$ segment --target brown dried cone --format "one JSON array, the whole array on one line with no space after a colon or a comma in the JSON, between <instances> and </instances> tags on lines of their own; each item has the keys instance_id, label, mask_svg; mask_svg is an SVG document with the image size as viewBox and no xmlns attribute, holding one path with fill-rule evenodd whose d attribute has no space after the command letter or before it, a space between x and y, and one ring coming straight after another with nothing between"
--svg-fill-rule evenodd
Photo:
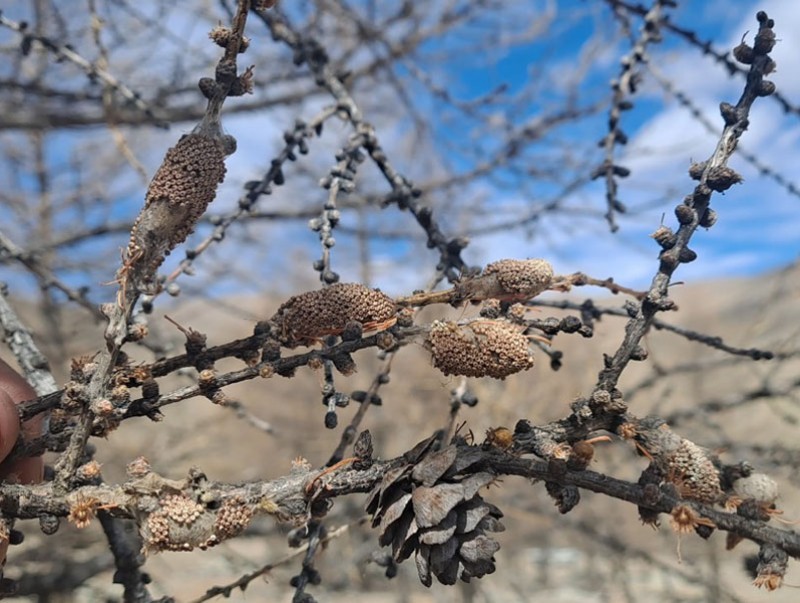
<instances>
[{"instance_id":1,"label":"brown dried cone","mask_svg":"<svg viewBox=\"0 0 800 603\"><path fill-rule=\"evenodd\" d=\"M398 564L414 554L419 577L424 586L431 586L433 575L443 584L453 585L459 579L465 582L495 572L494 556L500 545L486 533L505 530L499 520L503 514L497 507L484 501L477 491L493 481L494 476L484 471L470 475L463 472L476 457L469 452L474 448L464 445L452 445L442 450L428 454L415 465L409 464L388 471L381 482L371 493L365 509L373 515L373 527L380 528L379 543L383 546L391 545L393 557Z\"/></svg>"},{"instance_id":2,"label":"brown dried cone","mask_svg":"<svg viewBox=\"0 0 800 603\"><path fill-rule=\"evenodd\" d=\"M396 307L393 299L378 290L354 283L338 283L322 289L303 293L292 297L280 306L270 321L275 325L279 337L284 345L291 347L311 344L321 337L341 334L350 323L356 322L361 323L363 331L381 330L392 326L396 321Z\"/></svg>"},{"instance_id":3,"label":"brown dried cone","mask_svg":"<svg viewBox=\"0 0 800 603\"><path fill-rule=\"evenodd\" d=\"M118 274L119 279L132 278L138 289L155 281L155 272L170 252L187 238L208 206L215 197L218 184L223 181L226 170L224 163L228 143L225 136L200 133L191 133L182 137L176 145L168 150L162 163L151 181L146 194L145 203L133 226L123 265Z\"/></svg>"},{"instance_id":4,"label":"brown dried cone","mask_svg":"<svg viewBox=\"0 0 800 603\"><path fill-rule=\"evenodd\" d=\"M636 421L634 439L640 451L651 460L652 464L665 481L672 483L682 498L709 504L722 503L726 497L720 485L719 461L712 452L695 444L673 432L662 418L655 416L648 416Z\"/></svg>"},{"instance_id":5,"label":"brown dried cone","mask_svg":"<svg viewBox=\"0 0 800 603\"><path fill-rule=\"evenodd\" d=\"M446 375L461 375L471 377L490 377L501 379L518 372L529 369L534 365L534 359L529 350L529 341L514 324L500 320L479 320L465 325L459 325L453 322L436 321L432 324L426 343L431 352L434 365Z\"/></svg>"}]
</instances>

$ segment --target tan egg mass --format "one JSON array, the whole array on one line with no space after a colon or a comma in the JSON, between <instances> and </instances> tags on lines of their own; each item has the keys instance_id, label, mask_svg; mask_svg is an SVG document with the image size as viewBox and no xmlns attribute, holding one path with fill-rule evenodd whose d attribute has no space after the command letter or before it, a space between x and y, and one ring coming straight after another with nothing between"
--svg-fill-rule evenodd
<instances>
[{"instance_id":1,"label":"tan egg mass","mask_svg":"<svg viewBox=\"0 0 800 603\"><path fill-rule=\"evenodd\" d=\"M348 323L355 322L361 323L365 331L386 328L395 322L396 307L394 301L381 291L354 283L338 283L322 289L303 293L292 297L279 307L272 320L278 327L281 340L288 344L297 344L328 335L340 334Z\"/></svg>"},{"instance_id":2,"label":"tan egg mass","mask_svg":"<svg viewBox=\"0 0 800 603\"><path fill-rule=\"evenodd\" d=\"M546 290L553 281L553 269L548 261L541 259L529 259L525 260L511 259L505 259L488 264L484 271L484 275L495 275L504 292L509 295L517 295L521 298L532 298Z\"/></svg>"},{"instance_id":3,"label":"tan egg mass","mask_svg":"<svg viewBox=\"0 0 800 603\"><path fill-rule=\"evenodd\" d=\"M427 342L431 351L434 365L446 375L459 375L471 377L490 377L501 379L518 372L529 369L534 365L534 359L529 350L527 338L519 332L518 327L503 321L484 320L462 325L451 322L434 321L428 336Z\"/></svg>"}]
</instances>

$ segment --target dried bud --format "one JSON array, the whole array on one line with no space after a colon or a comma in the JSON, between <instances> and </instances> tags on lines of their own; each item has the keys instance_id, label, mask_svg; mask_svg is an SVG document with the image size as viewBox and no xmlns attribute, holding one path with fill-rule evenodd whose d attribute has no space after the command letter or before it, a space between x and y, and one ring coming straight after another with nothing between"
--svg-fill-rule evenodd
<instances>
[{"instance_id":1,"label":"dried bud","mask_svg":"<svg viewBox=\"0 0 800 603\"><path fill-rule=\"evenodd\" d=\"M207 369L200 371L198 377L198 384L201 389L212 387L216 384L216 372L212 369Z\"/></svg>"},{"instance_id":2,"label":"dried bud","mask_svg":"<svg viewBox=\"0 0 800 603\"><path fill-rule=\"evenodd\" d=\"M722 102L720 105L720 112L726 126L731 126L735 124L739 121L739 113L735 106L726 102ZM705 169L706 161L701 164L696 165L702 165ZM697 180L701 178L691 176Z\"/></svg>"},{"instance_id":3,"label":"dried bud","mask_svg":"<svg viewBox=\"0 0 800 603\"><path fill-rule=\"evenodd\" d=\"M773 544L762 544L759 551L758 559L757 574L753 584L759 588L763 587L768 591L774 591L782 586L788 563L788 553Z\"/></svg>"},{"instance_id":4,"label":"dried bud","mask_svg":"<svg viewBox=\"0 0 800 603\"><path fill-rule=\"evenodd\" d=\"M676 236L672 229L662 225L655 232L650 235L659 245L663 249L670 249L676 244Z\"/></svg>"},{"instance_id":5,"label":"dried bud","mask_svg":"<svg viewBox=\"0 0 800 603\"><path fill-rule=\"evenodd\" d=\"M723 192L733 185L742 181L742 177L732 169L724 166L717 166L709 170L707 175L706 184L712 189L718 192Z\"/></svg>"},{"instance_id":6,"label":"dried bud","mask_svg":"<svg viewBox=\"0 0 800 603\"><path fill-rule=\"evenodd\" d=\"M335 367L342 375L347 376L354 375L357 371L357 366L352 356L347 353L342 353L335 356L331 359Z\"/></svg>"},{"instance_id":7,"label":"dried bud","mask_svg":"<svg viewBox=\"0 0 800 603\"><path fill-rule=\"evenodd\" d=\"M95 372L97 368L97 363L94 362L94 355L84 355L71 360L71 372L70 376L71 380L84 384L88 383Z\"/></svg>"},{"instance_id":8,"label":"dried bud","mask_svg":"<svg viewBox=\"0 0 800 603\"><path fill-rule=\"evenodd\" d=\"M46 535L51 535L55 534L58 530L60 526L60 519L58 516L47 514L43 514L39 516L39 523L41 531Z\"/></svg>"},{"instance_id":9,"label":"dried bud","mask_svg":"<svg viewBox=\"0 0 800 603\"><path fill-rule=\"evenodd\" d=\"M705 170L707 162L695 162L697 163L692 163L689 169L689 176L695 180L700 181Z\"/></svg>"},{"instance_id":10,"label":"dried bud","mask_svg":"<svg viewBox=\"0 0 800 603\"><path fill-rule=\"evenodd\" d=\"M561 514L566 514L576 507L580 500L580 491L575 485L563 485L556 482L547 481L545 484L546 491L554 500L557 508Z\"/></svg>"},{"instance_id":11,"label":"dried bud","mask_svg":"<svg viewBox=\"0 0 800 603\"><path fill-rule=\"evenodd\" d=\"M88 402L88 389L86 385L71 380L65 387L61 400L61 407L68 412L73 412L82 409L84 405Z\"/></svg>"},{"instance_id":12,"label":"dried bud","mask_svg":"<svg viewBox=\"0 0 800 603\"><path fill-rule=\"evenodd\" d=\"M773 48L776 42L776 36L773 30L769 28L761 28L755 37L753 49L757 54L768 54Z\"/></svg>"},{"instance_id":13,"label":"dried bud","mask_svg":"<svg viewBox=\"0 0 800 603\"><path fill-rule=\"evenodd\" d=\"M743 64L752 64L754 56L754 49L744 42L744 39L742 39L741 43L733 49L733 54L736 60Z\"/></svg>"},{"instance_id":14,"label":"dried bud","mask_svg":"<svg viewBox=\"0 0 800 603\"><path fill-rule=\"evenodd\" d=\"M699 222L699 225L704 228L710 228L716 223L717 219L717 214L714 210L710 208L706 208Z\"/></svg>"},{"instance_id":15,"label":"dried bud","mask_svg":"<svg viewBox=\"0 0 800 603\"><path fill-rule=\"evenodd\" d=\"M776 90L776 86L773 81L766 80L762 80L759 84L757 91L757 96L764 97L772 95Z\"/></svg>"},{"instance_id":16,"label":"dried bud","mask_svg":"<svg viewBox=\"0 0 800 603\"><path fill-rule=\"evenodd\" d=\"M527 338L512 324L502 321L480 320L463 326L450 322L435 321L430 330L427 341L432 354L434 365L446 375L460 375L474 377L490 377L501 379L518 372L529 369L534 365L534 359L529 350Z\"/></svg>"},{"instance_id":17,"label":"dried bud","mask_svg":"<svg viewBox=\"0 0 800 603\"><path fill-rule=\"evenodd\" d=\"M220 25L213 28L209 33L209 37L214 43L223 48L226 48L230 40L231 32L230 28ZM242 36L240 43L239 52L242 53L246 51L249 46L250 40L246 36Z\"/></svg>"},{"instance_id":18,"label":"dried bud","mask_svg":"<svg viewBox=\"0 0 800 603\"><path fill-rule=\"evenodd\" d=\"M316 339L329 335L340 335L349 324L355 321L360 322L364 331L381 330L388 328L396 322L394 300L378 290L352 283L340 283L321 289L294 296L280 306L271 320L277 327L282 343L290 347L313 343Z\"/></svg>"},{"instance_id":19,"label":"dried bud","mask_svg":"<svg viewBox=\"0 0 800 603\"><path fill-rule=\"evenodd\" d=\"M107 418L113 415L115 410L114 404L108 399L93 400L90 406L90 410L99 417L103 418Z\"/></svg>"},{"instance_id":20,"label":"dried bud","mask_svg":"<svg viewBox=\"0 0 800 603\"><path fill-rule=\"evenodd\" d=\"M678 220L681 225L686 225L691 223L694 219L696 213L694 209L684 204L680 204L675 209L675 213Z\"/></svg>"},{"instance_id":21,"label":"dried bud","mask_svg":"<svg viewBox=\"0 0 800 603\"><path fill-rule=\"evenodd\" d=\"M80 466L76 471L76 478L83 482L88 482L98 478L101 474L101 464L93 459L92 461Z\"/></svg>"},{"instance_id":22,"label":"dried bud","mask_svg":"<svg viewBox=\"0 0 800 603\"><path fill-rule=\"evenodd\" d=\"M126 467L126 473L131 478L141 478L148 474L152 471L149 461L144 456L139 456L128 464Z\"/></svg>"}]
</instances>

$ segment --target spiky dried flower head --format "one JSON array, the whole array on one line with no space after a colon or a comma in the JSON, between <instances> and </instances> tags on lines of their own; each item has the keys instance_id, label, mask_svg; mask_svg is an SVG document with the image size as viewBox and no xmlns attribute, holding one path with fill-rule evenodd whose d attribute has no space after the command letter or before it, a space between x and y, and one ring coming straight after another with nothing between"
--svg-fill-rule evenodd
<instances>
[{"instance_id":1,"label":"spiky dried flower head","mask_svg":"<svg viewBox=\"0 0 800 603\"><path fill-rule=\"evenodd\" d=\"M687 505L678 505L672 511L670 515L670 524L674 531L680 534L691 533L699 526L714 528L717 526L710 520L702 517L692 508Z\"/></svg>"},{"instance_id":2,"label":"spiky dried flower head","mask_svg":"<svg viewBox=\"0 0 800 603\"><path fill-rule=\"evenodd\" d=\"M435 321L428 334L427 343L431 351L434 365L446 375L459 375L471 377L490 377L501 379L518 372L529 369L534 365L534 359L529 350L528 340L512 323L496 320L480 320L464 325L459 325L453 322Z\"/></svg>"},{"instance_id":3,"label":"spiky dried flower head","mask_svg":"<svg viewBox=\"0 0 800 603\"><path fill-rule=\"evenodd\" d=\"M506 297L516 299L528 299L540 294L548 288L552 282L554 273L550 263L542 259L528 259L524 260L512 259L505 259L488 264L484 271L484 275L495 275Z\"/></svg>"},{"instance_id":4,"label":"spiky dried flower head","mask_svg":"<svg viewBox=\"0 0 800 603\"><path fill-rule=\"evenodd\" d=\"M164 159L150 183L145 198L145 205L135 221L126 253L123 267L117 275L121 279L132 274L137 282L144 284L151 282L154 278L155 272L169 253L179 244L185 241L208 206L215 197L218 184L223 181L226 170L224 162L227 148L224 137L197 132L183 136L176 145L168 150Z\"/></svg>"},{"instance_id":5,"label":"spiky dried flower head","mask_svg":"<svg viewBox=\"0 0 800 603\"><path fill-rule=\"evenodd\" d=\"M71 503L68 518L69 522L73 523L77 528L82 529L88 526L96 515L96 510L100 502L96 498L87 496L79 493Z\"/></svg>"},{"instance_id":6,"label":"spiky dried flower head","mask_svg":"<svg viewBox=\"0 0 800 603\"><path fill-rule=\"evenodd\" d=\"M292 297L280 306L270 321L277 326L277 331L283 344L292 347L296 345L309 344L324 336L341 334L349 324L355 321L361 323L364 331L381 330L392 326L396 321L396 308L394 300L379 290L372 289L358 283L338 283L322 289L306 292Z\"/></svg>"}]
</instances>

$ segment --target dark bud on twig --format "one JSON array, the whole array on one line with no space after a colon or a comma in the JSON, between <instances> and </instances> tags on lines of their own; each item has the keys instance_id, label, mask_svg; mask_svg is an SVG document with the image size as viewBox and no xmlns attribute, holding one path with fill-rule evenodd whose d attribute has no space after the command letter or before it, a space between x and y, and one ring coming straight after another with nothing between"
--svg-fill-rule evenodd
<instances>
[{"instance_id":1,"label":"dark bud on twig","mask_svg":"<svg viewBox=\"0 0 800 603\"><path fill-rule=\"evenodd\" d=\"M325 415L324 420L324 424L327 429L335 429L338 424L338 418L335 411L328 411Z\"/></svg>"},{"instance_id":2,"label":"dark bud on twig","mask_svg":"<svg viewBox=\"0 0 800 603\"><path fill-rule=\"evenodd\" d=\"M655 232L651 234L651 237L665 250L672 248L676 242L676 235L670 228L662 225Z\"/></svg>"},{"instance_id":3,"label":"dark bud on twig","mask_svg":"<svg viewBox=\"0 0 800 603\"><path fill-rule=\"evenodd\" d=\"M741 42L741 43L733 49L733 57L739 62L746 65L752 64L754 56L754 49L744 42L744 35Z\"/></svg>"},{"instance_id":4,"label":"dark bud on twig","mask_svg":"<svg viewBox=\"0 0 800 603\"><path fill-rule=\"evenodd\" d=\"M40 528L45 535L51 535L55 534L58 530L60 526L60 518L54 515L45 514L39 516L39 520Z\"/></svg>"},{"instance_id":5,"label":"dark bud on twig","mask_svg":"<svg viewBox=\"0 0 800 603\"><path fill-rule=\"evenodd\" d=\"M218 25L209 32L209 37L214 43L223 48L227 48L231 34L231 29L225 26ZM242 36L240 42L239 53L244 53L247 49L249 47L250 41L246 36Z\"/></svg>"},{"instance_id":6,"label":"dark bud on twig","mask_svg":"<svg viewBox=\"0 0 800 603\"><path fill-rule=\"evenodd\" d=\"M766 80L762 80L759 85L757 91L758 96L765 97L773 94L776 89L776 85L771 81Z\"/></svg>"},{"instance_id":7,"label":"dark bud on twig","mask_svg":"<svg viewBox=\"0 0 800 603\"><path fill-rule=\"evenodd\" d=\"M716 223L717 219L717 214L712 208L707 208L704 212L699 222L699 225L704 228L710 228Z\"/></svg>"},{"instance_id":8,"label":"dark bud on twig","mask_svg":"<svg viewBox=\"0 0 800 603\"><path fill-rule=\"evenodd\" d=\"M726 102L722 102L720 105L720 112L722 116L726 126L731 126L738 122L739 116L736 107ZM698 180L701 178L694 178ZM703 165L705 168L705 163Z\"/></svg>"},{"instance_id":9,"label":"dark bud on twig","mask_svg":"<svg viewBox=\"0 0 800 603\"><path fill-rule=\"evenodd\" d=\"M24 540L24 534L20 530L12 529L9 533L9 545L15 546L21 544Z\"/></svg>"},{"instance_id":10,"label":"dark bud on twig","mask_svg":"<svg viewBox=\"0 0 800 603\"><path fill-rule=\"evenodd\" d=\"M769 591L775 590L781 586L787 569L788 559L788 554L783 550L772 544L762 544L758 557L757 575L753 583L757 587L763 587Z\"/></svg>"},{"instance_id":11,"label":"dark bud on twig","mask_svg":"<svg viewBox=\"0 0 800 603\"><path fill-rule=\"evenodd\" d=\"M760 29L755 38L753 50L754 50L756 54L768 54L773 49L776 42L776 35L769 26L769 23L766 23L767 27Z\"/></svg>"},{"instance_id":12,"label":"dark bud on twig","mask_svg":"<svg viewBox=\"0 0 800 603\"><path fill-rule=\"evenodd\" d=\"M559 513L565 514L575 508L580 501L580 493L577 487L572 485L562 485L555 482L546 482L546 491L554 500Z\"/></svg>"},{"instance_id":13,"label":"dark bud on twig","mask_svg":"<svg viewBox=\"0 0 800 603\"><path fill-rule=\"evenodd\" d=\"M699 181L701 180L707 164L707 162L696 162L691 165L689 169L689 176L693 179Z\"/></svg>"},{"instance_id":14,"label":"dark bud on twig","mask_svg":"<svg viewBox=\"0 0 800 603\"><path fill-rule=\"evenodd\" d=\"M675 207L675 214L678 220L681 225L686 225L691 224L694 219L696 214L694 209L686 205L682 204Z\"/></svg>"},{"instance_id":15,"label":"dark bud on twig","mask_svg":"<svg viewBox=\"0 0 800 603\"><path fill-rule=\"evenodd\" d=\"M742 181L742 177L729 167L722 166L718 166L710 169L707 176L706 183L710 188L718 192L723 192L733 185Z\"/></svg>"},{"instance_id":16,"label":"dark bud on twig","mask_svg":"<svg viewBox=\"0 0 800 603\"><path fill-rule=\"evenodd\" d=\"M204 77L199 80L198 85L201 92L206 99L211 99L214 95L218 86L213 78Z\"/></svg>"},{"instance_id":17,"label":"dark bud on twig","mask_svg":"<svg viewBox=\"0 0 800 603\"><path fill-rule=\"evenodd\" d=\"M354 464L354 468L358 470L365 470L372 466L373 460L373 447L371 435L369 430L364 430L359 435L354 445L353 452L357 460Z\"/></svg>"},{"instance_id":18,"label":"dark bud on twig","mask_svg":"<svg viewBox=\"0 0 800 603\"><path fill-rule=\"evenodd\" d=\"M344 376L349 376L357 372L357 367L355 362L351 355L347 353L341 353L331 358L332 361L336 369Z\"/></svg>"}]
</instances>

